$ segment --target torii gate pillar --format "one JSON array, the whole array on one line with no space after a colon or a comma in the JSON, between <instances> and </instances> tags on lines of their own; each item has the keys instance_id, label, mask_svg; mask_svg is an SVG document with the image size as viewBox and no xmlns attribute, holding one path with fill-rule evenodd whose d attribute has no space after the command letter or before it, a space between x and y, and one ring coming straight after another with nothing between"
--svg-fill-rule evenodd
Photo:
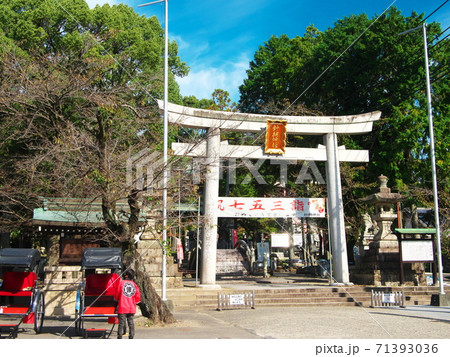
<instances>
[{"instance_id":1,"label":"torii gate pillar","mask_svg":"<svg viewBox=\"0 0 450 357\"><path fill-rule=\"evenodd\" d=\"M349 284L349 276L346 241L344 214L339 163L337 139L337 134L333 133L324 134L324 143L326 147L327 156L326 167L327 186L328 198L329 235L332 257L332 273L334 278L338 283L345 284Z\"/></svg>"},{"instance_id":2,"label":"torii gate pillar","mask_svg":"<svg viewBox=\"0 0 450 357\"><path fill-rule=\"evenodd\" d=\"M217 224L218 220L217 213L217 205L219 193L220 159L220 128L209 128L207 137L206 152L205 188L204 201L204 232L202 244L202 262L200 278L200 283L202 287L215 287L216 276L217 234Z\"/></svg>"}]
</instances>

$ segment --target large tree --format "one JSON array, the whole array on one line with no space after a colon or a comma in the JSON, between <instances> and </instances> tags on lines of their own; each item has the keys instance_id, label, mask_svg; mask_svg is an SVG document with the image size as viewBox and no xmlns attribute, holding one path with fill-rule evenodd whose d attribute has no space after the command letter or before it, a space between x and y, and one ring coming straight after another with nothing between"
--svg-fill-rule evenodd
<instances>
[{"instance_id":1,"label":"large tree","mask_svg":"<svg viewBox=\"0 0 450 357\"><path fill-rule=\"evenodd\" d=\"M398 9L392 8L380 17L369 18L364 14L342 18L325 32L309 31L303 37L290 39L286 36L272 37L256 53L241 87L240 107L242 111L279 114L292 112L292 102L303 109L293 113L301 115L305 112L317 112L323 115L349 115L379 110L383 113L380 121L375 124L373 132L369 135L340 138L341 143L352 149L370 149L371 156L369 164L358 168L353 165L342 165L343 187L346 203L346 217L349 224L361 209L358 198L369 193L380 174L384 174L390 178L390 186L411 197L409 203L432 207L431 174L425 79L423 37L419 30L400 37L401 32L422 25L425 16L412 13L410 17L402 15ZM442 212L448 218L450 161L449 152L449 92L448 79L449 41L436 22L428 25L428 43L430 59L439 193ZM357 222L353 221L356 235L358 226Z\"/></svg>"},{"instance_id":2,"label":"large tree","mask_svg":"<svg viewBox=\"0 0 450 357\"><path fill-rule=\"evenodd\" d=\"M285 108L284 104L286 100L294 100L298 92L298 82L296 77L299 69L304 69L311 57L313 49L317 46L317 42L320 41L319 32L314 26L309 26L306 31L303 37L297 36L291 40L286 34L279 37L273 36L258 49L249 65L249 70L247 70L247 77L240 89L241 96L239 104L240 108L243 112L263 113L269 110L269 105L275 103L276 108Z\"/></svg>"},{"instance_id":3,"label":"large tree","mask_svg":"<svg viewBox=\"0 0 450 357\"><path fill-rule=\"evenodd\" d=\"M62 0L57 3L49 0L7 0L0 4L0 149L2 158L0 165L0 196L1 204L0 227L10 230L23 224L29 220L40 196L57 197L84 197L101 200L107 240L112 244L119 244L130 249L135 261L138 257L131 242L140 225L139 218L149 199L142 198L148 186L127 182L126 161L143 149L158 150L161 146L161 125L154 99L161 97L164 40L162 28L156 19L139 16L130 7L122 5L112 6L106 5L90 10L83 0ZM156 321L173 322L173 317L157 297L148 281L141 275L146 300L143 312ZM171 101L180 102L181 98L174 76L186 75L189 68L178 58L176 43L170 43L170 60L171 72L170 91ZM127 199L129 206L125 217L116 204L120 199Z\"/></svg>"}]
</instances>

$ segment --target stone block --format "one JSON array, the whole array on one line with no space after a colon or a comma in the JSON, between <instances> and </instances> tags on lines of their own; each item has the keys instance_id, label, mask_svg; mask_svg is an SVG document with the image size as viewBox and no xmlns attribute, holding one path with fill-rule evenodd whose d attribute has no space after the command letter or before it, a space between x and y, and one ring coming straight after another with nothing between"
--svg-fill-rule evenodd
<instances>
[{"instance_id":1,"label":"stone block","mask_svg":"<svg viewBox=\"0 0 450 357\"><path fill-rule=\"evenodd\" d=\"M169 277L167 278L166 279L166 287L169 289L183 288L183 282L181 277ZM151 281L152 285L155 289L160 296L161 294L162 282L162 278L160 277L151 277Z\"/></svg>"},{"instance_id":2,"label":"stone block","mask_svg":"<svg viewBox=\"0 0 450 357\"><path fill-rule=\"evenodd\" d=\"M144 257L146 265L147 264L155 264L162 265L162 260L163 260L162 256L152 256L150 257Z\"/></svg>"},{"instance_id":3,"label":"stone block","mask_svg":"<svg viewBox=\"0 0 450 357\"><path fill-rule=\"evenodd\" d=\"M161 274L161 267L160 265L152 264L144 264L145 273L149 275L150 276L158 275L159 277Z\"/></svg>"},{"instance_id":4,"label":"stone block","mask_svg":"<svg viewBox=\"0 0 450 357\"><path fill-rule=\"evenodd\" d=\"M434 306L450 306L450 295L445 294L433 294L431 298L431 305Z\"/></svg>"},{"instance_id":5,"label":"stone block","mask_svg":"<svg viewBox=\"0 0 450 357\"><path fill-rule=\"evenodd\" d=\"M81 266L45 266L44 268L44 272L81 272Z\"/></svg>"},{"instance_id":6,"label":"stone block","mask_svg":"<svg viewBox=\"0 0 450 357\"><path fill-rule=\"evenodd\" d=\"M140 250L144 249L147 250L157 250L161 251L161 247L158 241L152 240L142 240L138 242L137 247Z\"/></svg>"},{"instance_id":7,"label":"stone block","mask_svg":"<svg viewBox=\"0 0 450 357\"><path fill-rule=\"evenodd\" d=\"M167 266L166 275L169 276L181 276L181 274L178 270L178 266L175 264L168 264Z\"/></svg>"},{"instance_id":8,"label":"stone block","mask_svg":"<svg viewBox=\"0 0 450 357\"><path fill-rule=\"evenodd\" d=\"M83 274L80 266L73 267L69 266L54 266L52 267L45 267L44 269L45 275L44 284L48 285L49 284L76 284L81 283Z\"/></svg>"}]
</instances>

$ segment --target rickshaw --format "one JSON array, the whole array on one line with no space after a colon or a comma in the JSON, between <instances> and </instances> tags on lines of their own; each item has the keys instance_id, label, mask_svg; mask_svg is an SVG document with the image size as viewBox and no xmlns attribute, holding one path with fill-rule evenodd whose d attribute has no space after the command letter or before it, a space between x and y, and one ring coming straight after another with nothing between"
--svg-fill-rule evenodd
<instances>
[{"instance_id":1,"label":"rickshaw","mask_svg":"<svg viewBox=\"0 0 450 357\"><path fill-rule=\"evenodd\" d=\"M42 329L45 312L45 304L44 295L42 289L38 287L38 277L41 259L39 251L35 249L19 248L4 248L0 250L0 266L1 274L0 299L0 335L5 332L8 334L8 338L16 338L18 333L19 327L23 324L33 324L35 333L40 333Z\"/></svg>"},{"instance_id":2,"label":"rickshaw","mask_svg":"<svg viewBox=\"0 0 450 357\"><path fill-rule=\"evenodd\" d=\"M84 338L95 335L99 335L104 338L108 338L111 334L115 326L118 322L117 303L114 299L115 292L120 282L120 275L122 268L122 252L120 248L86 248L83 253L82 259L83 281L78 288L76 297L75 316L75 327L76 333ZM92 322L106 319L113 326L107 334L107 329L92 327Z\"/></svg>"}]
</instances>

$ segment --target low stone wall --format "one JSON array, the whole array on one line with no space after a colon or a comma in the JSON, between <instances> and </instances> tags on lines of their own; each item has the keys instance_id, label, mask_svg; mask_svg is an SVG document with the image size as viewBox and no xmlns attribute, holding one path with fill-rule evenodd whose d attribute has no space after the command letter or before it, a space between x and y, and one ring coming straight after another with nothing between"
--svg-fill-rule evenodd
<instances>
[{"instance_id":1,"label":"low stone wall","mask_svg":"<svg viewBox=\"0 0 450 357\"><path fill-rule=\"evenodd\" d=\"M137 245L137 249L144 261L144 268L146 273L150 278L153 286L157 291L161 291L162 285L161 268L163 259L162 250L160 243L157 239L149 238L143 236ZM166 263L166 288L182 288L183 286L182 273L178 271L178 266L170 261L172 257L167 257Z\"/></svg>"},{"instance_id":2,"label":"low stone wall","mask_svg":"<svg viewBox=\"0 0 450 357\"><path fill-rule=\"evenodd\" d=\"M75 311L76 291L79 285L82 281L82 273L81 266L49 266L44 268L45 276L44 283L45 305L46 309L45 314L48 316L56 315L61 316L75 316Z\"/></svg>"},{"instance_id":3,"label":"low stone wall","mask_svg":"<svg viewBox=\"0 0 450 357\"><path fill-rule=\"evenodd\" d=\"M358 265L349 268L350 278L351 282L357 285L391 286L427 286L426 275L423 267L423 263L406 263L404 266L404 270L405 280L403 284L400 284L400 269L397 264L392 264L390 265L384 264L383 269L377 269L377 266L367 266L363 268Z\"/></svg>"}]
</instances>

